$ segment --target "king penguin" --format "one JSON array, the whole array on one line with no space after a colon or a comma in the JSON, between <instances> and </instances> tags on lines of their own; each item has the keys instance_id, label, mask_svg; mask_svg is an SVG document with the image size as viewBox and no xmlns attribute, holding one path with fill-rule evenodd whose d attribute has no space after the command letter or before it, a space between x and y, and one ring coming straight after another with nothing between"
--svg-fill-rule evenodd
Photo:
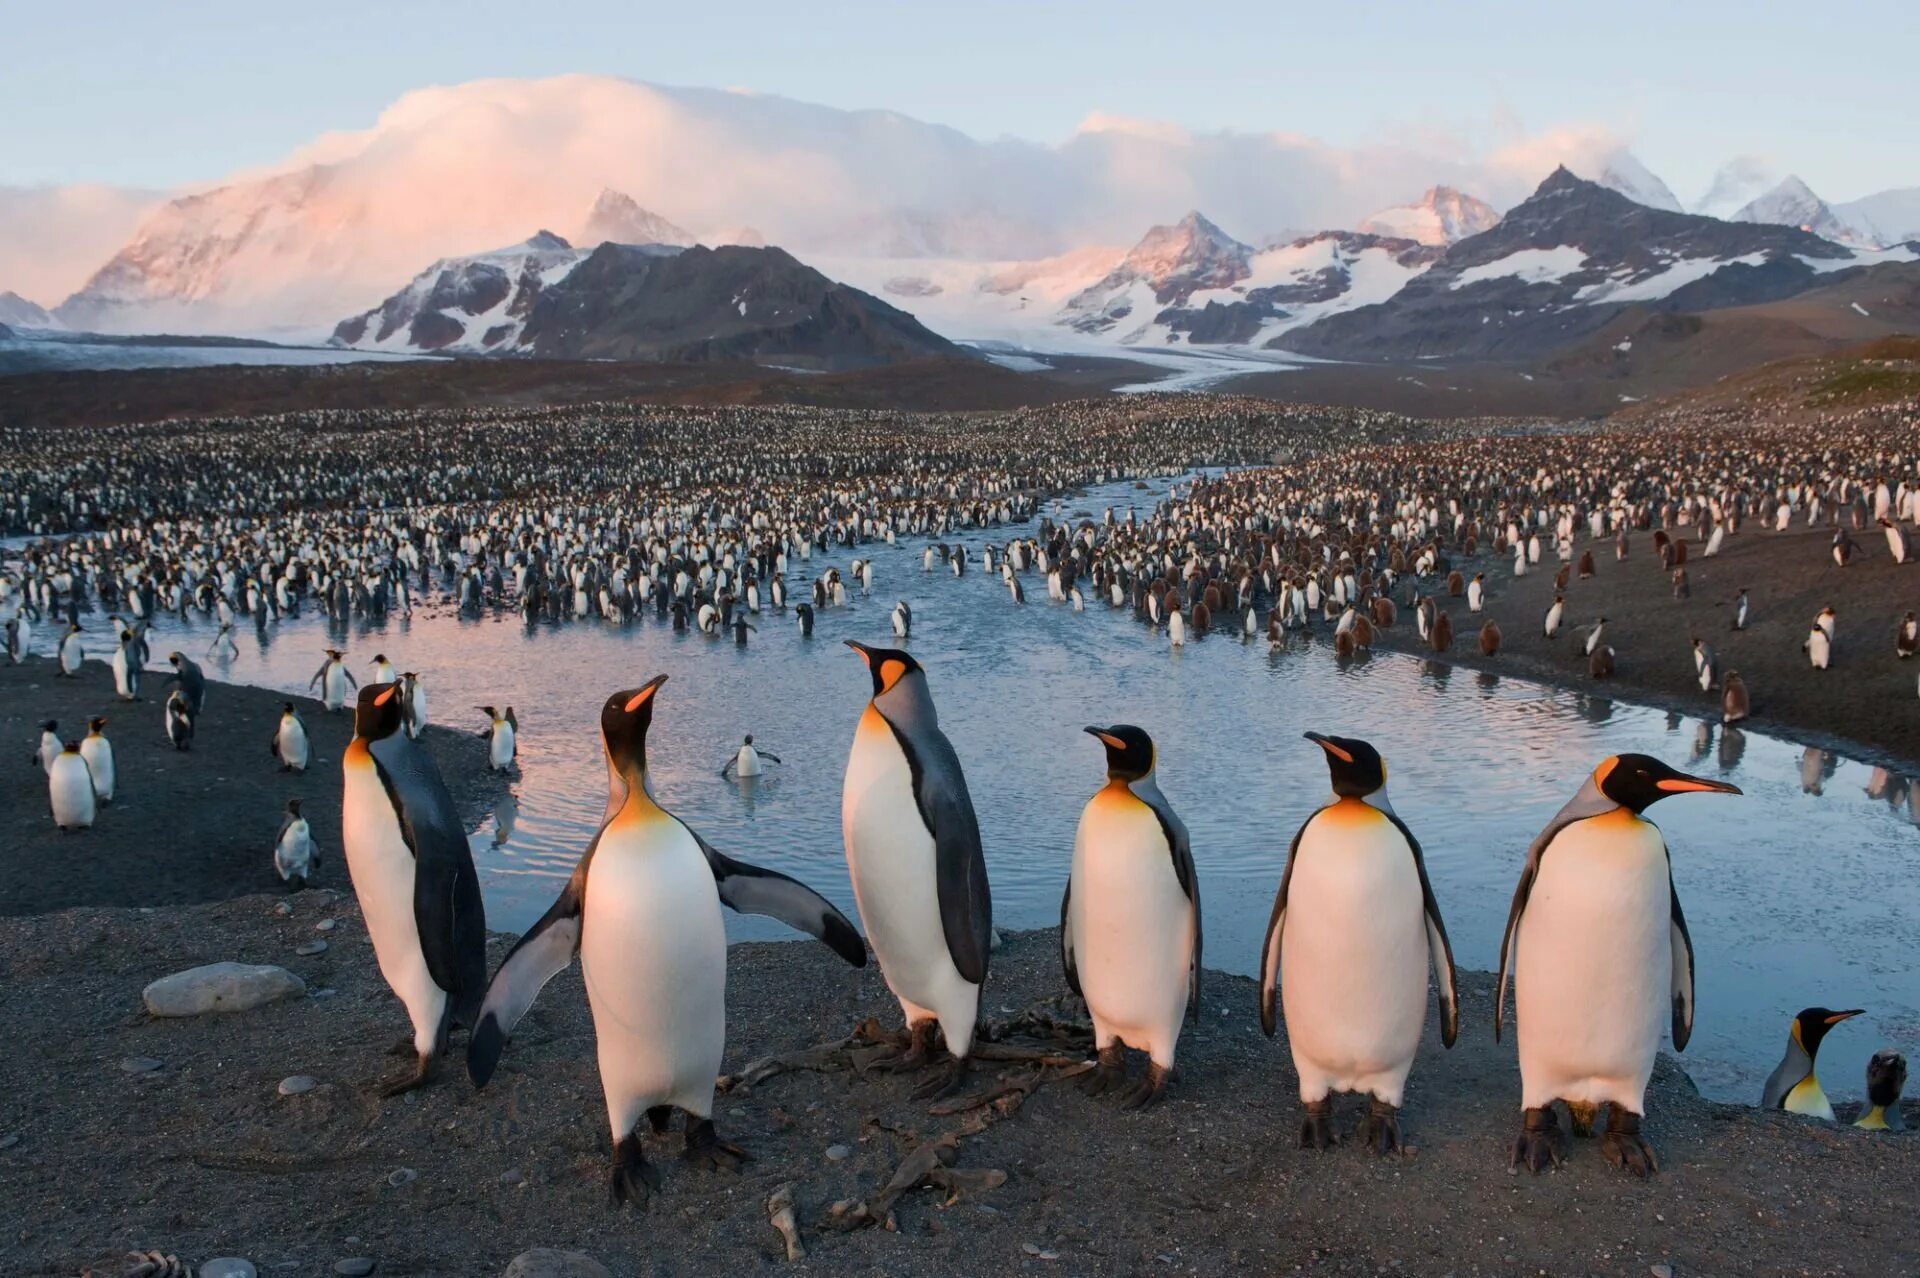
<instances>
[{"instance_id":1,"label":"king penguin","mask_svg":"<svg viewBox=\"0 0 1920 1278\"><path fill-rule=\"evenodd\" d=\"M310 743L303 721L292 702L286 702L270 745L270 753L279 761L282 771L304 773L310 759Z\"/></svg>"},{"instance_id":2,"label":"king penguin","mask_svg":"<svg viewBox=\"0 0 1920 1278\"><path fill-rule=\"evenodd\" d=\"M96 794L92 777L77 741L69 741L48 767L48 783L50 803L54 822L63 833L92 827L96 814Z\"/></svg>"},{"instance_id":3,"label":"king penguin","mask_svg":"<svg viewBox=\"0 0 1920 1278\"><path fill-rule=\"evenodd\" d=\"M489 742L489 770L501 772L510 771L517 759L517 719L513 706L508 706L502 714L492 706L475 707L489 717L489 726L478 734Z\"/></svg>"},{"instance_id":4,"label":"king penguin","mask_svg":"<svg viewBox=\"0 0 1920 1278\"><path fill-rule=\"evenodd\" d=\"M655 802L649 791L646 745L662 674L642 686L612 694L601 710L601 733L609 777L608 812L558 899L518 942L492 978L468 1052L468 1072L477 1087L489 1082L512 1030L548 981L579 957L596 1029L598 1064L613 1141L612 1198L644 1204L661 1179L645 1160L636 1128L643 1112L656 1132L664 1131L673 1107L683 1110L686 1159L709 1168L738 1169L749 1155L718 1137L712 1119L714 1087L725 1046L726 937L720 907L771 916L820 939L855 968L867 962L862 937L833 905L791 878L728 858Z\"/></svg>"},{"instance_id":5,"label":"king penguin","mask_svg":"<svg viewBox=\"0 0 1920 1278\"><path fill-rule=\"evenodd\" d=\"M1852 1126L1863 1130L1900 1132L1906 1130L1900 1103L1907 1076L1907 1067L1903 1055L1892 1049L1883 1049L1875 1054L1868 1063L1866 1075L1866 1108Z\"/></svg>"},{"instance_id":6,"label":"king penguin","mask_svg":"<svg viewBox=\"0 0 1920 1278\"><path fill-rule=\"evenodd\" d=\"M855 732L843 786L843 837L855 899L885 980L902 1007L910 1035L910 1048L881 1067L909 1069L926 1063L936 1021L952 1056L950 1069L916 1091L916 1098L950 1094L962 1087L991 946L991 902L977 820L957 754L941 730L923 668L907 652L848 642L868 667L873 693Z\"/></svg>"},{"instance_id":7,"label":"king penguin","mask_svg":"<svg viewBox=\"0 0 1920 1278\"><path fill-rule=\"evenodd\" d=\"M103 716L90 719L88 736L80 743L79 753L88 766L97 798L101 804L111 803L115 795L117 780L114 754L111 744L103 732L107 721Z\"/></svg>"},{"instance_id":8,"label":"king penguin","mask_svg":"<svg viewBox=\"0 0 1920 1278\"><path fill-rule=\"evenodd\" d=\"M275 842L274 863L280 878L294 891L303 890L320 864L320 857L312 839L310 825L301 813L302 799L292 797L286 804L284 818Z\"/></svg>"},{"instance_id":9,"label":"king penguin","mask_svg":"<svg viewBox=\"0 0 1920 1278\"><path fill-rule=\"evenodd\" d=\"M1401 1147L1397 1116L1424 1024L1430 964L1437 977L1442 1042L1450 1049L1458 1036L1458 1000L1449 940L1427 876L1420 845L1385 797L1386 766L1375 748L1363 740L1306 733L1326 754L1334 797L1309 817L1293 839L1263 945L1259 1009L1263 1031L1274 1036L1277 985L1305 1109L1300 1135L1301 1147L1324 1149L1334 1143L1330 1094L1337 1091L1365 1092L1371 1100L1359 1137L1381 1155Z\"/></svg>"},{"instance_id":10,"label":"king penguin","mask_svg":"<svg viewBox=\"0 0 1920 1278\"><path fill-rule=\"evenodd\" d=\"M451 796L430 755L404 732L400 684L384 683L360 688L355 714L355 734L345 752L342 839L349 871L383 977L405 1006L411 1021L415 1070L382 1085L388 1097L431 1081L453 1023L472 1025L486 982L484 908L467 838Z\"/></svg>"},{"instance_id":11,"label":"king penguin","mask_svg":"<svg viewBox=\"0 0 1920 1278\"><path fill-rule=\"evenodd\" d=\"M1835 1025L1861 1014L1864 1009L1832 1011L1822 1006L1803 1009L1791 1022L1785 1055L1766 1082L1761 1102L1762 1108L1781 1110L1833 1122L1835 1114L1817 1076L1816 1057L1822 1041Z\"/></svg>"},{"instance_id":12,"label":"king penguin","mask_svg":"<svg viewBox=\"0 0 1920 1278\"><path fill-rule=\"evenodd\" d=\"M1084 729L1105 747L1108 781L1084 807L1077 830L1069 880L1061 905L1062 962L1068 986L1087 1003L1094 1027L1099 1066L1088 1078L1085 1090L1095 1095L1124 1088L1124 1051L1129 1047L1149 1053L1146 1079L1121 1099L1122 1108L1136 1108L1156 1102L1174 1071L1176 1045L1186 1016L1198 1017L1202 941L1200 897L1187 829L1156 785L1157 747L1147 732L1130 724Z\"/></svg>"},{"instance_id":13,"label":"king penguin","mask_svg":"<svg viewBox=\"0 0 1920 1278\"><path fill-rule=\"evenodd\" d=\"M309 691L319 684L323 707L331 713L344 708L348 687L358 687L357 682L344 664L341 650L326 649L326 659L310 681ZM369 686L387 686L390 680Z\"/></svg>"},{"instance_id":14,"label":"king penguin","mask_svg":"<svg viewBox=\"0 0 1920 1278\"><path fill-rule=\"evenodd\" d=\"M1501 1034L1507 979L1512 975L1523 1095L1523 1130L1513 1146L1512 1165L1525 1161L1530 1171L1564 1160L1564 1144L1552 1103L1566 1102L1577 1135L1588 1135L1600 1103L1610 1105L1603 1150L1609 1163L1642 1177L1658 1169L1657 1157L1639 1132L1646 1088L1659 1046L1662 1024L1670 1019L1675 1050L1685 1050L1694 1017L1694 962L1691 941L1673 882L1669 852L1659 829L1641 815L1653 802L1679 793L1742 793L1731 784L1688 776L1645 754L1623 754L1603 760L1530 846L1505 927L1495 1008L1495 1035Z\"/></svg>"}]
</instances>

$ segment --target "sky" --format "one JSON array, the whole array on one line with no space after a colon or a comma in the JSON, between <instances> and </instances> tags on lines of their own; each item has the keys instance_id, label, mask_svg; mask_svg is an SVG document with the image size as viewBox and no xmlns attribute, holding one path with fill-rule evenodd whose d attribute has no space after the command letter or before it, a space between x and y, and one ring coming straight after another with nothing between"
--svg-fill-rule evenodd
<instances>
[{"instance_id":1,"label":"sky","mask_svg":"<svg viewBox=\"0 0 1920 1278\"><path fill-rule=\"evenodd\" d=\"M1603 125L1630 139L1636 154L1688 203L1733 156L1761 156L1835 201L1920 182L1911 53L1920 39L1920 3L1870 0L1823 8L1741 0L1609 4L1312 4L1210 0L1202 5L976 0L959 3L635 3L631 0L548 0L547 4L336 0L324 5L141 0L57 5L0 0L0 72L12 118L0 135L0 187L91 183L157 189L214 181L235 171L272 164L324 131L365 128L402 92L433 84L589 70L669 85L741 87L844 108L883 107L985 139L1006 136L1059 143L1095 112L1173 123L1191 130L1282 131L1345 145L1400 138L1482 147L1561 125Z\"/></svg>"}]
</instances>

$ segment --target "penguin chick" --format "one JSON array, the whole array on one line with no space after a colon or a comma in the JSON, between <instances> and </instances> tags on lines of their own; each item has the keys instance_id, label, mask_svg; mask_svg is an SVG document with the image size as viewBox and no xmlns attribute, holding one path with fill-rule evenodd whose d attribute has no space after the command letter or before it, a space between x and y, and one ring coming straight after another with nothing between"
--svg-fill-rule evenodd
<instances>
[{"instance_id":1,"label":"penguin chick","mask_svg":"<svg viewBox=\"0 0 1920 1278\"><path fill-rule=\"evenodd\" d=\"M1856 1128L1873 1131L1905 1131L1900 1102L1906 1079L1906 1062L1900 1053L1890 1048L1876 1052L1867 1065L1867 1110L1852 1124Z\"/></svg>"}]
</instances>

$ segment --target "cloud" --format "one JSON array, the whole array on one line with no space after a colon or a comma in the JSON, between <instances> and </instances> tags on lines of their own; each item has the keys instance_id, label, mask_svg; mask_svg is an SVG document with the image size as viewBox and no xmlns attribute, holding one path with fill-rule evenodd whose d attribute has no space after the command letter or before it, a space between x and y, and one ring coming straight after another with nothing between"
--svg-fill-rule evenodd
<instances>
[{"instance_id":1,"label":"cloud","mask_svg":"<svg viewBox=\"0 0 1920 1278\"><path fill-rule=\"evenodd\" d=\"M88 184L59 187L0 187L0 291L13 291L46 307L54 306L82 283L88 274L124 243L142 217L164 197L160 193Z\"/></svg>"}]
</instances>

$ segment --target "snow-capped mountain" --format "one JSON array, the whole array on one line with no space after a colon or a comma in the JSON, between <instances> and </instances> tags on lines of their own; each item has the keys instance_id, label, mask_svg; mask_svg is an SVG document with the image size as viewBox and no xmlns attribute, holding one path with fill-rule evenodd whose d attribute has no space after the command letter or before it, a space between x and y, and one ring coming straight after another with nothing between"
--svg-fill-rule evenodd
<instances>
[{"instance_id":1,"label":"snow-capped mountain","mask_svg":"<svg viewBox=\"0 0 1920 1278\"><path fill-rule=\"evenodd\" d=\"M1248 277L1253 249L1229 236L1195 210L1173 225L1154 225L1112 271L1066 301L1064 321L1082 333L1105 333L1137 313L1144 319L1166 306L1184 304L1196 291L1226 289Z\"/></svg>"},{"instance_id":2,"label":"snow-capped mountain","mask_svg":"<svg viewBox=\"0 0 1920 1278\"><path fill-rule=\"evenodd\" d=\"M1883 247L1885 242L1867 218L1843 216L1818 196L1797 176L1789 175L1770 190L1742 207L1731 216L1731 221L1792 226L1839 243L1872 248Z\"/></svg>"},{"instance_id":3,"label":"snow-capped mountain","mask_svg":"<svg viewBox=\"0 0 1920 1278\"><path fill-rule=\"evenodd\" d=\"M1832 206L1835 213L1850 223L1863 223L1874 228L1884 244L1893 244L1920 241L1920 186L1901 189L1892 189Z\"/></svg>"},{"instance_id":4,"label":"snow-capped mountain","mask_svg":"<svg viewBox=\"0 0 1920 1278\"><path fill-rule=\"evenodd\" d=\"M1385 209L1366 218L1357 228L1360 232L1390 238L1406 239L1425 245L1448 245L1491 228L1499 219L1498 212L1481 200L1446 186L1429 187L1418 202Z\"/></svg>"},{"instance_id":5,"label":"snow-capped mountain","mask_svg":"<svg viewBox=\"0 0 1920 1278\"><path fill-rule=\"evenodd\" d=\"M690 247L699 241L694 235L655 213L643 208L626 193L607 188L597 197L575 242L592 247L605 242L634 245L656 244Z\"/></svg>"},{"instance_id":6,"label":"snow-capped mountain","mask_svg":"<svg viewBox=\"0 0 1920 1278\"><path fill-rule=\"evenodd\" d=\"M12 291L0 291L0 323L15 328L56 328L60 325L44 308Z\"/></svg>"},{"instance_id":7,"label":"snow-capped mountain","mask_svg":"<svg viewBox=\"0 0 1920 1278\"><path fill-rule=\"evenodd\" d=\"M835 283L776 248L601 244L589 253L544 230L523 243L492 252L439 261L378 307L340 322L333 334L334 345L370 350L650 361L776 358L822 368L862 367L909 359L958 356L964 353L907 314L855 289Z\"/></svg>"},{"instance_id":8,"label":"snow-capped mountain","mask_svg":"<svg viewBox=\"0 0 1920 1278\"><path fill-rule=\"evenodd\" d=\"M1333 315L1273 338L1281 348L1318 356L1369 360L1532 358L1594 331L1631 304L1671 311L1699 311L1780 300L1828 281L1835 272L1920 260L1920 246L1904 245L1883 251L1849 248L1796 227L1726 221L1641 206L1612 190L1560 169L1492 229L1447 248L1438 261L1384 303Z\"/></svg>"},{"instance_id":9,"label":"snow-capped mountain","mask_svg":"<svg viewBox=\"0 0 1920 1278\"><path fill-rule=\"evenodd\" d=\"M1602 187L1615 191L1636 204L1668 212L1681 213L1683 208L1668 186L1629 151L1621 149L1613 152L1598 164L1596 171L1588 173L1585 166L1575 166L1575 170Z\"/></svg>"},{"instance_id":10,"label":"snow-capped mountain","mask_svg":"<svg viewBox=\"0 0 1920 1278\"><path fill-rule=\"evenodd\" d=\"M524 242L487 253L437 261L378 307L341 321L333 331L333 344L361 349L477 353L512 349L542 290L566 276L586 255L560 237L543 230Z\"/></svg>"}]
</instances>

